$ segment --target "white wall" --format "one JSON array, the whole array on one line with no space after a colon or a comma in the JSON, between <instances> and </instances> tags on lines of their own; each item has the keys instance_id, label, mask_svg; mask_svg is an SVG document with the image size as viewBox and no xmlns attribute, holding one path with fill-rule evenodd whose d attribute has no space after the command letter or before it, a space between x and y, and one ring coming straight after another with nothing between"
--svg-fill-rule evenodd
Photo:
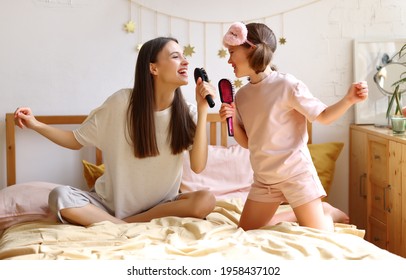
<instances>
[{"instance_id":1,"label":"white wall","mask_svg":"<svg viewBox=\"0 0 406 280\"><path fill-rule=\"evenodd\" d=\"M232 21L261 21L269 25L277 35L286 37L288 43L278 47L274 61L282 72L290 72L305 82L316 96L328 104L338 101L345 93L353 78L353 65L352 44L354 39L406 37L406 0L322 0L318 1L302 0L252 0L250 9L246 8L247 2L242 0L208 1L172 0L134 0L133 4L126 0L0 0L0 115L14 111L17 106L30 106L36 114L86 114L101 103L108 96L122 87L132 87L136 55L136 45L154 37L172 35L179 39L181 45L190 44L195 47L195 53L190 59L190 84L183 90L187 99L193 103L194 95L193 68L205 66L213 83L224 77L234 79L226 60L218 57L217 53L221 46L221 37ZM30 140L24 149L17 150L18 170L26 170L17 174L17 181L38 180L58 181L69 184L81 184L80 166L76 165L76 154L71 158L54 150L34 155L41 137L20 130L18 137ZM341 141L346 144L339 158L330 200L335 206L348 210L348 128L354 117L351 109L343 118L329 126L314 125L314 142ZM0 124L0 186L5 186L5 150L4 121L2 116ZM136 24L136 33L126 33L122 27L131 18ZM218 101L213 111L218 112Z\"/></svg>"}]
</instances>

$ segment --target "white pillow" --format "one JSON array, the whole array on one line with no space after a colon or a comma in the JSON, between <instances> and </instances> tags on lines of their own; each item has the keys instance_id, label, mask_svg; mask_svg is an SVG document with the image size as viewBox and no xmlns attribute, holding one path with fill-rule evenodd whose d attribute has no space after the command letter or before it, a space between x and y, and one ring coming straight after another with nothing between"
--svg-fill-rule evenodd
<instances>
[{"instance_id":1,"label":"white pillow","mask_svg":"<svg viewBox=\"0 0 406 280\"><path fill-rule=\"evenodd\" d=\"M206 190L210 191L215 195L217 199L222 199L239 197L245 200L248 194L251 185L253 181L253 173L249 159L249 151L236 144L228 147L208 145L208 158L206 167L201 173L197 174L192 171L190 167L190 161L188 152L184 152L183 171L183 176L182 180L181 191L185 192L201 190Z\"/></svg>"},{"instance_id":2,"label":"white pillow","mask_svg":"<svg viewBox=\"0 0 406 280\"><path fill-rule=\"evenodd\" d=\"M0 230L6 229L12 225L23 222L38 220L56 220L56 216L50 213L48 205L48 195L53 188L61 185L44 182L27 182L29 183L18 184L7 187L0 190Z\"/></svg>"}]
</instances>

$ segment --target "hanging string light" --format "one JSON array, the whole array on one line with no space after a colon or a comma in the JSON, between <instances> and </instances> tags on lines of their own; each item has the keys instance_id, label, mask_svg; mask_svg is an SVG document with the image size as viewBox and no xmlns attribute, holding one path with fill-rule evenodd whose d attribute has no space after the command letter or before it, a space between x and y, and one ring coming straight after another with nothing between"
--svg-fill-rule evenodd
<instances>
[{"instance_id":1,"label":"hanging string light","mask_svg":"<svg viewBox=\"0 0 406 280\"><path fill-rule=\"evenodd\" d=\"M190 44L190 39L191 35L190 37L191 28L190 27L191 23L192 22L188 21L188 38L189 44L185 46L184 45L184 50L183 52L186 57L188 56L191 57L195 52L194 48L195 48L194 46Z\"/></svg>"},{"instance_id":2,"label":"hanging string light","mask_svg":"<svg viewBox=\"0 0 406 280\"><path fill-rule=\"evenodd\" d=\"M284 45L287 43L286 37L284 35L284 14L281 14L280 19L281 17L281 32L282 36L279 39L279 44Z\"/></svg>"},{"instance_id":3,"label":"hanging string light","mask_svg":"<svg viewBox=\"0 0 406 280\"><path fill-rule=\"evenodd\" d=\"M137 39L138 37L138 42L136 46L136 51L139 52L143 44L142 37L141 21L142 19L142 11L143 7L139 5L138 4L137 15L137 19L138 27L137 31L138 34Z\"/></svg>"},{"instance_id":4,"label":"hanging string light","mask_svg":"<svg viewBox=\"0 0 406 280\"><path fill-rule=\"evenodd\" d=\"M218 58L225 58L227 55L227 51L224 47L223 45L218 51L218 54L216 54L220 57ZM224 30L224 23L220 25L220 38L224 35L225 31ZM220 41L221 43L222 45L222 41Z\"/></svg>"},{"instance_id":5,"label":"hanging string light","mask_svg":"<svg viewBox=\"0 0 406 280\"><path fill-rule=\"evenodd\" d=\"M224 32L224 24L231 25L231 22L211 21L201 21L186 17L181 17L168 14L145 6L137 0L128 0L132 3L135 3L138 7L137 25L130 19L125 25L125 30L129 33L134 33L136 28L138 32L138 40L137 51L142 47L141 12L143 9L154 13L156 28L155 32L157 36L160 33L157 26L158 18L164 16L168 17L169 22L170 36L173 36L172 32L174 19L182 20L187 22L189 29L189 34L190 32L190 24L193 23L202 24L205 31L203 33L204 39L203 37L204 46L201 48L204 53L205 64L206 62L206 39L214 40L213 39L211 34L206 34L206 25L210 23L212 25L218 24L223 32L222 32L218 41L221 43ZM246 23L251 22L259 22L261 21L265 23L268 19L274 18L280 16L280 30L281 35L278 40L280 45L284 45L287 43L287 39L285 35L284 24L284 20L285 14L314 4L323 0L314 0L277 13L271 14L264 17L252 19L241 20ZM190 33L189 37L188 45L184 46L184 56L191 56L196 53L194 44L190 41ZM227 56L227 50L222 47L217 51L217 55L221 60ZM239 82L235 85L238 86Z\"/></svg>"},{"instance_id":6,"label":"hanging string light","mask_svg":"<svg viewBox=\"0 0 406 280\"><path fill-rule=\"evenodd\" d=\"M124 30L128 33L134 33L135 29L135 24L132 20L132 4L130 0L129 18L129 19L124 25Z\"/></svg>"}]
</instances>

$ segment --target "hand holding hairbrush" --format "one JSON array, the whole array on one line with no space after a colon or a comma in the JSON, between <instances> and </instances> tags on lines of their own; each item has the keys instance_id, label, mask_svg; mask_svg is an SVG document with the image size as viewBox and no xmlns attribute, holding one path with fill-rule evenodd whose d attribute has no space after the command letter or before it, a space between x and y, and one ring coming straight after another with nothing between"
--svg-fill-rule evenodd
<instances>
[{"instance_id":1,"label":"hand holding hairbrush","mask_svg":"<svg viewBox=\"0 0 406 280\"><path fill-rule=\"evenodd\" d=\"M230 104L233 102L234 92L234 88L231 82L227 79L221 79L218 84L221 102L224 103ZM234 135L233 126L233 121L231 117L230 117L225 120L227 121L228 133L229 137Z\"/></svg>"},{"instance_id":2,"label":"hand holding hairbrush","mask_svg":"<svg viewBox=\"0 0 406 280\"><path fill-rule=\"evenodd\" d=\"M203 80L201 81L209 82L208 76L204 68L195 68L194 73L195 82L197 82L197 81L199 77ZM208 95L206 95L205 98L211 109L212 108L215 106L215 102L213 101L212 96Z\"/></svg>"}]
</instances>

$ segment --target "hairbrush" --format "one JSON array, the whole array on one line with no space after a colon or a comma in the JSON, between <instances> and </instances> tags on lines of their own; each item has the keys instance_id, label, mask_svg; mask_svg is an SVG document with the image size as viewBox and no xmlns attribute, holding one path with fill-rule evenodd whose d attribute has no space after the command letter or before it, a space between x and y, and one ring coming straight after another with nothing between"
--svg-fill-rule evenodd
<instances>
[{"instance_id":1,"label":"hairbrush","mask_svg":"<svg viewBox=\"0 0 406 280\"><path fill-rule=\"evenodd\" d=\"M195 82L197 82L197 81L199 77L203 80L201 81L209 82L209 79L207 73L204 68L195 68L194 73ZM210 107L211 108L213 108L215 106L215 102L213 100L211 95L206 95L205 99Z\"/></svg>"},{"instance_id":2,"label":"hairbrush","mask_svg":"<svg viewBox=\"0 0 406 280\"><path fill-rule=\"evenodd\" d=\"M218 86L220 95L221 102L224 103L230 104L233 102L234 96L234 88L231 82L227 79L222 79L218 82ZM229 137L234 135L233 126L233 122L231 117L230 117L225 120L227 121L228 133Z\"/></svg>"}]
</instances>

